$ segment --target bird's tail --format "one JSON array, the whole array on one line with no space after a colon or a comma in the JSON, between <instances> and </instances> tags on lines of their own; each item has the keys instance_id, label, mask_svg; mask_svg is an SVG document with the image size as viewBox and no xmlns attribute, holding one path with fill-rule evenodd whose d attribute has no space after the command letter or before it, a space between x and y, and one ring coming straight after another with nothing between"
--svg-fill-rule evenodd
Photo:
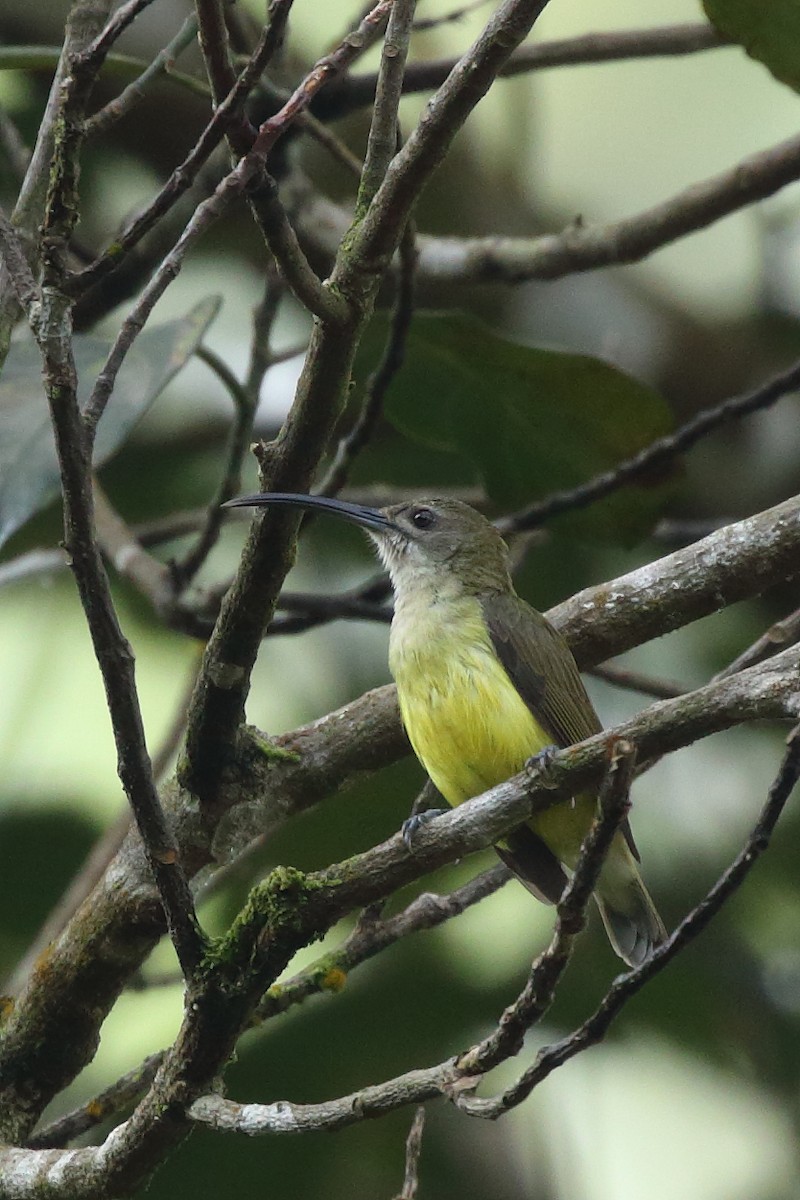
<instances>
[{"instance_id":1,"label":"bird's tail","mask_svg":"<svg viewBox=\"0 0 800 1200\"><path fill-rule=\"evenodd\" d=\"M641 878L635 861L627 846L615 844L601 874L595 898L610 941L616 953L631 967L638 967L651 952L667 938L667 931Z\"/></svg>"}]
</instances>

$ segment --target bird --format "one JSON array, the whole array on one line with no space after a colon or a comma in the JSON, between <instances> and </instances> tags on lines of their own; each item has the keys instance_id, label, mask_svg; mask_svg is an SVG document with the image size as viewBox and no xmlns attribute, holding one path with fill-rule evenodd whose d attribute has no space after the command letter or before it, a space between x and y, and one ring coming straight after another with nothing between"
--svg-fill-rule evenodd
<instances>
[{"instance_id":1,"label":"bird","mask_svg":"<svg viewBox=\"0 0 800 1200\"><path fill-rule=\"evenodd\" d=\"M259 493L228 500L227 507L287 506L327 512L358 525L369 534L390 577L395 599L389 643L389 667L396 683L401 715L411 746L438 792L453 807L519 773L531 759L554 747L567 747L603 729L568 645L551 623L517 594L512 582L507 544L493 524L471 506L455 498L421 498L376 508L324 496L289 493ZM538 813L510 832L494 848L527 890L546 903L558 903L596 812L596 793L587 791ZM627 819L615 836L593 893L612 947L626 965L637 968L666 937L665 928L639 873L639 857Z\"/></svg>"}]
</instances>

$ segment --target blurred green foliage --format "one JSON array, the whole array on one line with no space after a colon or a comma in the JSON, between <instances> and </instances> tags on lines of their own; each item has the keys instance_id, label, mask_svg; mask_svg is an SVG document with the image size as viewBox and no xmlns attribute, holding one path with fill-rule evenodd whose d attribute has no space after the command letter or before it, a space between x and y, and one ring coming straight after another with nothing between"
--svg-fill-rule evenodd
<instances>
[{"instance_id":1,"label":"blurred green foliage","mask_svg":"<svg viewBox=\"0 0 800 1200\"><path fill-rule=\"evenodd\" d=\"M759 0L703 0L703 6L709 18L722 33L741 44L748 54L765 65L775 77L796 90L800 90L800 71L797 66L800 53L800 9L794 0L772 0L767 6Z\"/></svg>"},{"instance_id":2,"label":"blurred green foliage","mask_svg":"<svg viewBox=\"0 0 800 1200\"><path fill-rule=\"evenodd\" d=\"M525 346L502 337L465 314L414 313L402 371L392 390L385 414L400 433L431 448L456 454L474 468L489 498L502 510L520 508L558 489L570 488L617 465L668 431L672 423L668 407L652 389L601 360L552 350ZM563 517L559 527L578 537L635 545L653 526L667 499L664 489L636 487ZM387 322L377 317L365 334L355 372L357 381L374 368L387 336ZM368 452L364 457L368 470L372 464Z\"/></svg>"}]
</instances>

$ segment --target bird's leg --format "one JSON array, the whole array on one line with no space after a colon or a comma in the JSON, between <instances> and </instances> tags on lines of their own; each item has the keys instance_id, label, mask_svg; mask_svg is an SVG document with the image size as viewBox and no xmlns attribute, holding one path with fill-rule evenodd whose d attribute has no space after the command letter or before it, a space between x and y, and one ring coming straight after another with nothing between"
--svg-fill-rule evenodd
<instances>
[{"instance_id":1,"label":"bird's leg","mask_svg":"<svg viewBox=\"0 0 800 1200\"><path fill-rule=\"evenodd\" d=\"M548 787L547 776L555 758L561 747L552 744L544 747L526 761L524 769L528 774L539 777L539 782Z\"/></svg>"},{"instance_id":2,"label":"bird's leg","mask_svg":"<svg viewBox=\"0 0 800 1200\"><path fill-rule=\"evenodd\" d=\"M441 794L429 778L423 788L414 801L411 814L401 825L401 833L405 844L409 852L413 852L413 840L419 829L435 817L442 815L448 809L437 806L437 802L442 800Z\"/></svg>"}]
</instances>

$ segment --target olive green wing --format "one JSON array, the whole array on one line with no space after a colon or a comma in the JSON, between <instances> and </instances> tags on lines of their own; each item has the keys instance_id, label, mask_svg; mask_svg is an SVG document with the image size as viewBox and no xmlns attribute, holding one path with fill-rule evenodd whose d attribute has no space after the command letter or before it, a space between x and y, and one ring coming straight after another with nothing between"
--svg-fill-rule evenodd
<instances>
[{"instance_id":1,"label":"olive green wing","mask_svg":"<svg viewBox=\"0 0 800 1200\"><path fill-rule=\"evenodd\" d=\"M589 698L572 654L563 638L548 621L514 593L486 596L481 605L495 651L510 679L537 721L553 739L554 744L565 747L600 732L602 726Z\"/></svg>"},{"instance_id":2,"label":"olive green wing","mask_svg":"<svg viewBox=\"0 0 800 1200\"><path fill-rule=\"evenodd\" d=\"M483 612L495 652L509 677L534 717L558 746L566 747L600 732L602 726L587 693L571 651L562 637L545 617L513 593L487 596L482 601ZM633 854L639 858L627 820L621 828Z\"/></svg>"}]
</instances>

